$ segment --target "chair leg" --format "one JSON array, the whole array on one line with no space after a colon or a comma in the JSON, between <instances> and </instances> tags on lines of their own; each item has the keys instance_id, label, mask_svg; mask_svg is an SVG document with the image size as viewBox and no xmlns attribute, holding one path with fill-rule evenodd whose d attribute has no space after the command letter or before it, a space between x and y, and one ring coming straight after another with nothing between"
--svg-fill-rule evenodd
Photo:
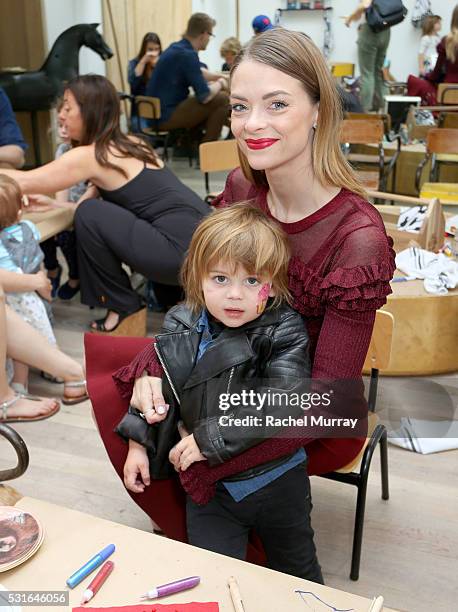
<instances>
[{"instance_id":1,"label":"chair leg","mask_svg":"<svg viewBox=\"0 0 458 612\"><path fill-rule=\"evenodd\" d=\"M388 451L387 436L387 432L385 431L380 439L380 448L381 470L382 496L382 500L389 500L389 488L388 465Z\"/></svg>"},{"instance_id":2,"label":"chair leg","mask_svg":"<svg viewBox=\"0 0 458 612\"><path fill-rule=\"evenodd\" d=\"M358 490L356 506L354 531L353 542L351 566L350 578L356 582L359 578L359 574L361 555L363 533L367 486L367 475L360 478L357 488Z\"/></svg>"}]
</instances>

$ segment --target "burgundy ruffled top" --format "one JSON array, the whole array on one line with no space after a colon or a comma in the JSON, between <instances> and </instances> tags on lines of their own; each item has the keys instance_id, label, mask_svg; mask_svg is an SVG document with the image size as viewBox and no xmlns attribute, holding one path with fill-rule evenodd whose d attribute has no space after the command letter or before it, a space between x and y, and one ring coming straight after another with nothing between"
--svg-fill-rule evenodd
<instances>
[{"instance_id":1,"label":"burgundy ruffled top","mask_svg":"<svg viewBox=\"0 0 458 612\"><path fill-rule=\"evenodd\" d=\"M293 300L292 306L304 316L310 337L313 378L322 380L353 379L360 377L372 333L376 310L385 304L387 296L391 293L390 281L395 269L395 256L392 239L387 236L383 222L377 209L360 196L342 188L339 193L319 210L299 221L279 224L288 235L292 254L289 269L289 285ZM301 445L301 441L270 439L223 464L214 468L209 468L201 462L192 466L179 477L188 493L201 491L200 503L209 499L209 485L226 476L288 452ZM224 192L212 203L216 206L226 206L239 201L251 200L272 218L267 202L267 190L254 187L237 168L228 176ZM133 381L146 370L152 376L163 376L152 343L128 366L118 371L114 377L118 386L126 397L130 397Z\"/></svg>"}]
</instances>

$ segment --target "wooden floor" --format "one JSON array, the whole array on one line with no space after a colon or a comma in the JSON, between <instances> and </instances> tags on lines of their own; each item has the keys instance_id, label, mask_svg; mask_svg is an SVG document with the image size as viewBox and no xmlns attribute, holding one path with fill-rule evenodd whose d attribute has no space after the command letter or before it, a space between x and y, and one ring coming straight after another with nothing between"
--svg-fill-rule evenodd
<instances>
[{"instance_id":1,"label":"wooden floor","mask_svg":"<svg viewBox=\"0 0 458 612\"><path fill-rule=\"evenodd\" d=\"M453 451L425 456L405 451L389 445L390 501L382 501L380 497L380 479L378 456L374 462L369 484L360 581L352 582L349 578L355 492L351 487L317 478L312 479L314 509L313 518L319 559L328 585L369 597L383 593L387 605L395 609L416 612L455 612L458 608L457 554L458 548L458 451ZM152 530L148 517L131 501L110 465L90 415L90 403L86 402L74 407L62 407L60 413L47 421L16 425L17 431L24 437L30 452L30 467L22 477L10 483L22 493L145 530ZM443 410L456 411L458 400L458 376L449 375L432 379L383 379L380 391L381 408L391 408L396 419L396 409L406 404L413 387L425 398L440 387L449 401ZM99 313L83 308L75 298L71 303L55 302L56 335L61 348L79 360L83 360L83 334L90 319ZM30 390L49 395L58 395L62 388L33 375ZM180 164L179 171L189 185L201 191L203 182L199 172ZM13 463L13 454L5 441L0 437L0 465L5 466ZM148 333L157 332L161 315L149 315ZM211 185L217 188L221 186L221 177Z\"/></svg>"}]
</instances>

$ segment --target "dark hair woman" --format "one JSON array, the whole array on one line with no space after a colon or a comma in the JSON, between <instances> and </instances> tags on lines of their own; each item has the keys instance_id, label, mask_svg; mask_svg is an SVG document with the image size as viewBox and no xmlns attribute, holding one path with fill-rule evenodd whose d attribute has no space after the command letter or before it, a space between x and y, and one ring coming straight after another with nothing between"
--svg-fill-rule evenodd
<instances>
[{"instance_id":1,"label":"dark hair woman","mask_svg":"<svg viewBox=\"0 0 458 612\"><path fill-rule=\"evenodd\" d=\"M145 142L122 133L119 126L119 99L114 86L104 77L96 75L79 76L67 84L64 94L64 103L60 116L72 141L77 145L58 159L40 168L28 171L4 171L17 181L24 193L53 193L85 180L92 183L76 210L74 223L78 238L78 253L81 281L81 299L84 304L108 308L106 318L92 322L92 329L102 332L109 332L142 308L141 300L132 287L122 264L126 263L133 270L158 283L178 287L178 276L181 264L196 225L209 209L197 195L178 180Z\"/></svg>"},{"instance_id":2,"label":"dark hair woman","mask_svg":"<svg viewBox=\"0 0 458 612\"><path fill-rule=\"evenodd\" d=\"M148 32L143 38L139 52L136 57L130 60L128 64L128 80L130 87L130 91L133 96L145 95L146 86L151 76L162 51L162 46L159 36L153 32ZM132 131L139 131L140 126L138 114L135 104L132 104L131 119L131 127Z\"/></svg>"}]
</instances>

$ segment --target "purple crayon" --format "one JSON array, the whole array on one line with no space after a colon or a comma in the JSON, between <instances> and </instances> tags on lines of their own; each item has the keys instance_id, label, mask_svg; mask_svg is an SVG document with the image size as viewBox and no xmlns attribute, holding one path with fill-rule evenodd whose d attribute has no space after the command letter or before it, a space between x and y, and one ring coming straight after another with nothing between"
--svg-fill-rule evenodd
<instances>
[{"instance_id":1,"label":"purple crayon","mask_svg":"<svg viewBox=\"0 0 458 612\"><path fill-rule=\"evenodd\" d=\"M200 583L200 576L193 576L162 585L154 588L143 595L139 598L143 600L150 599L154 599L158 598L163 597L192 588L196 586Z\"/></svg>"}]
</instances>

